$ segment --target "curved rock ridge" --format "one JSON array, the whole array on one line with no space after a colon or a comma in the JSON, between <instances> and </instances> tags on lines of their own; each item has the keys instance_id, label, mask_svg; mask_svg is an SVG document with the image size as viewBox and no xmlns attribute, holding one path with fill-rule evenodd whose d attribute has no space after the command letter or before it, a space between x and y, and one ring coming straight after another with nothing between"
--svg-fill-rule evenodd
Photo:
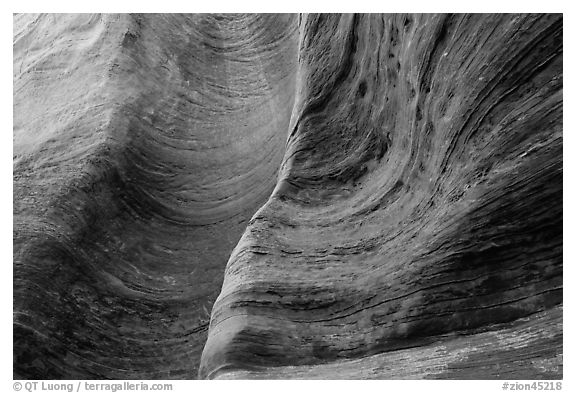
<instances>
[{"instance_id":1,"label":"curved rock ridge","mask_svg":"<svg viewBox=\"0 0 576 393\"><path fill-rule=\"evenodd\" d=\"M562 378L562 52L563 15L330 15L300 16L296 94L288 141L279 181L269 201L254 215L228 262L222 290L214 306L200 370L201 378L517 378Z\"/></svg>"},{"instance_id":2,"label":"curved rock ridge","mask_svg":"<svg viewBox=\"0 0 576 393\"><path fill-rule=\"evenodd\" d=\"M53 379L117 379L196 378L201 352L207 336L209 311L221 287L224 266L251 216L267 200L275 185L285 146L294 97L297 60L297 15L28 15L14 15L14 192L14 378Z\"/></svg>"},{"instance_id":3,"label":"curved rock ridge","mask_svg":"<svg viewBox=\"0 0 576 393\"><path fill-rule=\"evenodd\" d=\"M14 229L14 378L40 379L275 378L469 378L562 379L562 29L562 15L248 15L244 14L158 15L41 15L14 15L13 225Z\"/></svg>"}]
</instances>

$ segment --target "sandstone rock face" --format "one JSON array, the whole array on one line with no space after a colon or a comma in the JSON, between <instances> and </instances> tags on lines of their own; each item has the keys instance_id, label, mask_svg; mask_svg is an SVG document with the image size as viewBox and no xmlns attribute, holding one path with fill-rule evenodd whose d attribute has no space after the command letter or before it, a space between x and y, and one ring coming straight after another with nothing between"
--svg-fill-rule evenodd
<instances>
[{"instance_id":1,"label":"sandstone rock face","mask_svg":"<svg viewBox=\"0 0 576 393\"><path fill-rule=\"evenodd\" d=\"M196 378L202 348L206 340L210 309L220 290L225 264L251 216L266 201L276 184L278 168L282 160L293 101L297 52L297 16L251 15L21 15L14 18L14 371L23 378Z\"/></svg>"},{"instance_id":2,"label":"sandstone rock face","mask_svg":"<svg viewBox=\"0 0 576 393\"><path fill-rule=\"evenodd\" d=\"M15 15L14 30L14 378L221 378L562 378L562 15L221 15Z\"/></svg>"},{"instance_id":3,"label":"sandstone rock face","mask_svg":"<svg viewBox=\"0 0 576 393\"><path fill-rule=\"evenodd\" d=\"M208 341L202 357L201 377L216 378L559 378L562 374L562 16L553 15L384 15L322 15L303 17L300 22L298 86L289 138L279 183L269 201L254 215L227 265L222 291L213 309Z\"/></svg>"}]
</instances>

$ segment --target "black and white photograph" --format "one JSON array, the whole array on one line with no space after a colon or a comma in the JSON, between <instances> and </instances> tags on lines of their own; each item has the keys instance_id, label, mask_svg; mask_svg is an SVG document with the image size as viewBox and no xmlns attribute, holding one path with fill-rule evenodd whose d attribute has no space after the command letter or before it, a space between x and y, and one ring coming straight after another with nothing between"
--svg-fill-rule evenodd
<instances>
[{"instance_id":1,"label":"black and white photograph","mask_svg":"<svg viewBox=\"0 0 576 393\"><path fill-rule=\"evenodd\" d=\"M12 296L5 295L12 308L12 377L4 391L195 391L197 385L170 385L173 380L398 380L492 381L488 391L561 391L564 387L563 286L563 12L397 13L375 4L370 12L270 13L12 13L12 243Z\"/></svg>"}]
</instances>

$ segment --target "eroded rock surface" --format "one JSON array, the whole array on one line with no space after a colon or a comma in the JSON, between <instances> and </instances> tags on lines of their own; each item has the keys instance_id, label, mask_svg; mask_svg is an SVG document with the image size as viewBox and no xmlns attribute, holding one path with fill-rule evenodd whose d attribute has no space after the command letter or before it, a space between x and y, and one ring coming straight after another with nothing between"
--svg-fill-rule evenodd
<instances>
[{"instance_id":1,"label":"eroded rock surface","mask_svg":"<svg viewBox=\"0 0 576 393\"><path fill-rule=\"evenodd\" d=\"M283 157L294 92L297 17L288 15L16 15L14 23L14 373L23 378L195 378L208 327L209 313L220 289L226 262L251 216L266 201L276 184L278 168Z\"/></svg>"},{"instance_id":2,"label":"eroded rock surface","mask_svg":"<svg viewBox=\"0 0 576 393\"><path fill-rule=\"evenodd\" d=\"M256 213L227 264L223 289L213 309L208 341L202 357L201 377L215 378L499 378L561 378L562 371L562 17L557 15L323 15L302 17L300 24L298 87L288 144L278 186L268 202Z\"/></svg>"},{"instance_id":3,"label":"eroded rock surface","mask_svg":"<svg viewBox=\"0 0 576 393\"><path fill-rule=\"evenodd\" d=\"M15 15L14 25L14 378L221 378L562 378L562 15L320 15Z\"/></svg>"}]
</instances>

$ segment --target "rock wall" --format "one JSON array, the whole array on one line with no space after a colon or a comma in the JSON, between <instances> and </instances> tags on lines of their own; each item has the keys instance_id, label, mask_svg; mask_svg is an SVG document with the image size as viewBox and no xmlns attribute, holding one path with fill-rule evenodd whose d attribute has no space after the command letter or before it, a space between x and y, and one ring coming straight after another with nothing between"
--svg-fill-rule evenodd
<instances>
[{"instance_id":1,"label":"rock wall","mask_svg":"<svg viewBox=\"0 0 576 393\"><path fill-rule=\"evenodd\" d=\"M294 94L297 40L297 17L288 15L16 15L14 23L14 374L22 378L117 378L121 379L196 378L202 348L206 340L210 311L221 286L225 264L251 216L267 199L275 185L284 150Z\"/></svg>"},{"instance_id":2,"label":"rock wall","mask_svg":"<svg viewBox=\"0 0 576 393\"><path fill-rule=\"evenodd\" d=\"M298 88L281 178L270 200L254 215L227 265L222 291L213 309L208 341L202 355L201 377L213 378L561 378L562 366L562 16L556 15L316 15L303 17L300 22Z\"/></svg>"},{"instance_id":3,"label":"rock wall","mask_svg":"<svg viewBox=\"0 0 576 393\"><path fill-rule=\"evenodd\" d=\"M272 378L514 378L562 378L562 15L154 15L14 15L14 377L39 379Z\"/></svg>"}]
</instances>

